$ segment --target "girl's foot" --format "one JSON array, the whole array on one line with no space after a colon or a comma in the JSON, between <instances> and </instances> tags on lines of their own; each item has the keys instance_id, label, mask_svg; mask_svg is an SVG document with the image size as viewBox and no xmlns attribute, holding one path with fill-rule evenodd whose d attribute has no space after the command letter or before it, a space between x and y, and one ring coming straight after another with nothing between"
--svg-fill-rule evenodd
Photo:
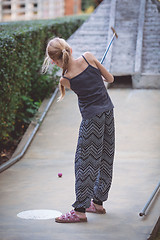
<instances>
[{"instance_id":1,"label":"girl's foot","mask_svg":"<svg viewBox=\"0 0 160 240\"><path fill-rule=\"evenodd\" d=\"M76 212L73 210L71 210L71 211L65 214L66 215L62 215L59 217L55 218L55 221L59 223L74 223L83 222L87 222L87 219L85 213Z\"/></svg>"},{"instance_id":2,"label":"girl's foot","mask_svg":"<svg viewBox=\"0 0 160 240\"><path fill-rule=\"evenodd\" d=\"M77 216L82 219L86 219L86 214L81 212L76 211L74 210Z\"/></svg>"},{"instance_id":3,"label":"girl's foot","mask_svg":"<svg viewBox=\"0 0 160 240\"><path fill-rule=\"evenodd\" d=\"M91 201L91 203L90 207L86 209L86 212L93 213L101 214L105 214L106 212L106 211L103 207L103 206L93 203L93 201Z\"/></svg>"}]
</instances>

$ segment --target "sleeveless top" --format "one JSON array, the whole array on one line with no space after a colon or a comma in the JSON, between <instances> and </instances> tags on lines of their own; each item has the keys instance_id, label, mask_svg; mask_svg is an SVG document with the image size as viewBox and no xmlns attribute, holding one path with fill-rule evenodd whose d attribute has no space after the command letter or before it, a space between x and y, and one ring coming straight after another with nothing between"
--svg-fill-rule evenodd
<instances>
[{"instance_id":1,"label":"sleeveless top","mask_svg":"<svg viewBox=\"0 0 160 240\"><path fill-rule=\"evenodd\" d=\"M72 90L77 94L78 98L78 102L80 111L83 119L89 119L93 117L98 114L99 114L108 110L112 110L114 107L112 102L109 96L106 88L103 81L100 70L89 64L89 63L86 58L82 55L82 56L87 63L88 65L86 69L79 74L72 78L70 78L63 76L63 78L65 78L69 80L71 89Z\"/></svg>"}]
</instances>

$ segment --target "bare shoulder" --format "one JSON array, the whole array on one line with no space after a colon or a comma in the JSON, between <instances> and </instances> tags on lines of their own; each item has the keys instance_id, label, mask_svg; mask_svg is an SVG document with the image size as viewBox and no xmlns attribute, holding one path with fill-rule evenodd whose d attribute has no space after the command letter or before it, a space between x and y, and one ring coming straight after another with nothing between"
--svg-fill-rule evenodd
<instances>
[{"instance_id":1,"label":"bare shoulder","mask_svg":"<svg viewBox=\"0 0 160 240\"><path fill-rule=\"evenodd\" d=\"M84 55L87 60L90 64L96 68L98 68L100 70L101 74L104 78L104 81L112 83L114 80L113 76L111 76L113 75L109 73L105 68L97 59L92 53L88 52L87 52L85 53L84 54Z\"/></svg>"},{"instance_id":2,"label":"bare shoulder","mask_svg":"<svg viewBox=\"0 0 160 240\"><path fill-rule=\"evenodd\" d=\"M83 54L84 56L91 65L96 66L96 62L97 60L95 56L90 52L86 52Z\"/></svg>"},{"instance_id":3,"label":"bare shoulder","mask_svg":"<svg viewBox=\"0 0 160 240\"><path fill-rule=\"evenodd\" d=\"M83 54L88 60L93 61L96 59L94 55L90 52L86 52Z\"/></svg>"}]
</instances>

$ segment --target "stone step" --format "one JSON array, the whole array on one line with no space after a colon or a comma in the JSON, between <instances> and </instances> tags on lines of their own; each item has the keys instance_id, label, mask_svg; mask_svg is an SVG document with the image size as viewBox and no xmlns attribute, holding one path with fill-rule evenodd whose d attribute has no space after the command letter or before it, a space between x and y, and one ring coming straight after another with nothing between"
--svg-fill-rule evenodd
<instances>
[{"instance_id":1,"label":"stone step","mask_svg":"<svg viewBox=\"0 0 160 240\"><path fill-rule=\"evenodd\" d=\"M89 36L96 36L100 38L103 36L104 36L104 30L95 31L95 30L90 29L87 31L80 31L77 37L76 35L74 39L82 36L85 37L87 32L88 37ZM105 33L106 35L107 30Z\"/></svg>"},{"instance_id":2,"label":"stone step","mask_svg":"<svg viewBox=\"0 0 160 240\"><path fill-rule=\"evenodd\" d=\"M81 26L80 30L84 30L87 31L91 29L95 30L96 28L97 31L101 29L104 29L106 26L106 24L104 24L104 19L103 21L99 22L101 21L96 22L98 21L93 21L89 24L83 25ZM108 22L109 20L109 18L106 18L105 21Z\"/></svg>"},{"instance_id":3,"label":"stone step","mask_svg":"<svg viewBox=\"0 0 160 240\"><path fill-rule=\"evenodd\" d=\"M145 31L144 36L144 41L143 39L144 45L146 41L150 41L151 45L153 43L154 44L153 40L155 40L155 43L159 43L158 39L159 41L159 35L158 37L156 32L151 33L153 32L151 32L149 36L148 32L147 30L147 34ZM150 47L149 45L148 47Z\"/></svg>"},{"instance_id":4,"label":"stone step","mask_svg":"<svg viewBox=\"0 0 160 240\"><path fill-rule=\"evenodd\" d=\"M72 44L75 45L75 44L79 46L79 48L81 44L82 46L86 44L89 44L90 45L89 48L93 46L91 45L98 47L98 49L100 49L99 44L99 43L101 44L101 48L103 48L104 44L106 43L104 38L104 40L102 41L104 42L102 42L100 37L94 36L91 37L87 39L82 38L84 37L77 38L72 41Z\"/></svg>"}]
</instances>

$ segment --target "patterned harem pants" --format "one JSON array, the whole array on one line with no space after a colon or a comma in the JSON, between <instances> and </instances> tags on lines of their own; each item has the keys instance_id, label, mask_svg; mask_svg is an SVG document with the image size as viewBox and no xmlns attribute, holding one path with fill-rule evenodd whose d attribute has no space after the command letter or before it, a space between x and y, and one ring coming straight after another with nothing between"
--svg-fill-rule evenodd
<instances>
[{"instance_id":1,"label":"patterned harem pants","mask_svg":"<svg viewBox=\"0 0 160 240\"><path fill-rule=\"evenodd\" d=\"M115 144L115 136L114 121L113 110L107 111L97 115L91 119L85 120L83 119L80 126L78 142L75 157L75 183L76 201L72 206L75 208L88 208L92 199L99 201L106 201L108 197L108 193L111 185L112 179L112 174L114 154Z\"/></svg>"}]
</instances>

